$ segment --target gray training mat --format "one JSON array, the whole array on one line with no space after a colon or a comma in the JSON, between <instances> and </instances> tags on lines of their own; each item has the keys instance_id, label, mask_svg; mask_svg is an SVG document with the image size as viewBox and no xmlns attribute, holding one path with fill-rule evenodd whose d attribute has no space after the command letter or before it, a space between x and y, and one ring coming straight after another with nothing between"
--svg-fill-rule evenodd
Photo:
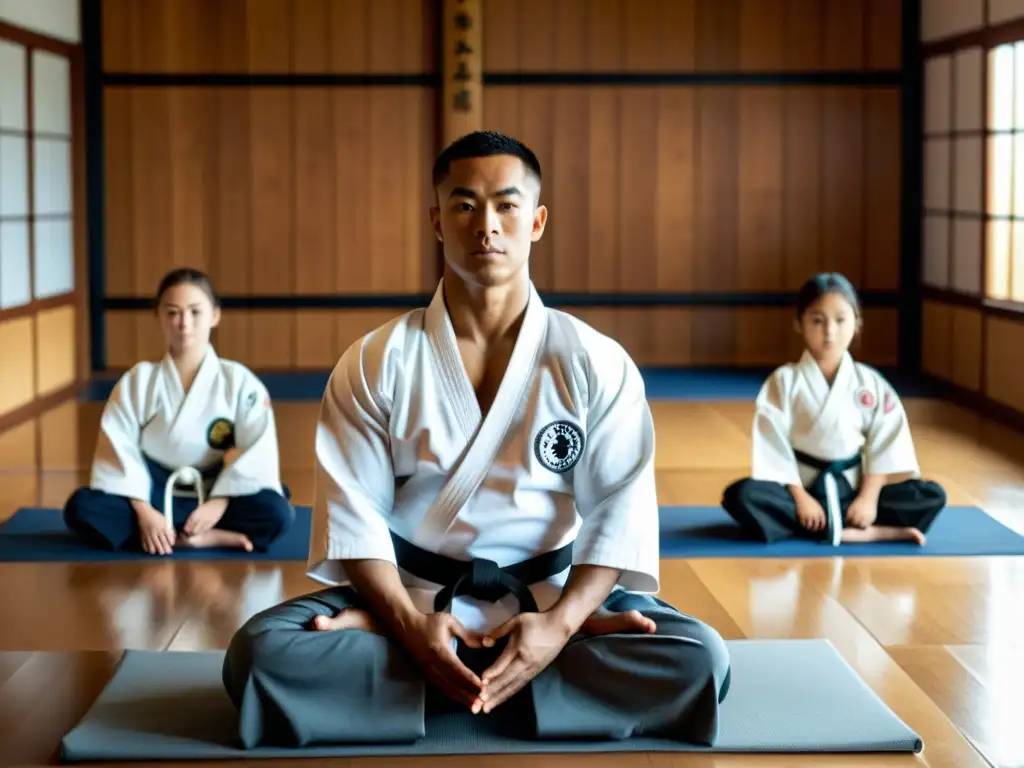
<instances>
[{"instance_id":1,"label":"gray training mat","mask_svg":"<svg viewBox=\"0 0 1024 768\"><path fill-rule=\"evenodd\" d=\"M638 738L621 741L538 741L518 739L501 732L501 718L460 713L428 716L426 737L412 744L344 745L290 749L263 747L245 751L237 746L237 715L220 682L223 651L191 652L127 651L110 682L80 723L61 742L64 762L177 760L402 755L650 751L783 752L921 752L923 741L872 692L827 640L740 640L727 642L733 662L731 690L723 706L719 740L714 749L661 739Z\"/></svg>"}]
</instances>

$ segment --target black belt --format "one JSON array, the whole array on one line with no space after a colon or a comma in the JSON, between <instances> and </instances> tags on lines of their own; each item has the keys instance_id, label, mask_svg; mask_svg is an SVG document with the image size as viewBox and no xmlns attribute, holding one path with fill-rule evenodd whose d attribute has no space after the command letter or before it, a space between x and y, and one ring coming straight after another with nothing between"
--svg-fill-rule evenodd
<instances>
[{"instance_id":1,"label":"black belt","mask_svg":"<svg viewBox=\"0 0 1024 768\"><path fill-rule=\"evenodd\" d=\"M824 485L824 480L827 475L841 476L843 472L861 466L861 456L859 452L847 458L829 461L815 457L794 449L795 458L801 463L816 469L819 473L809 490L812 494L823 498L825 494Z\"/></svg>"},{"instance_id":2,"label":"black belt","mask_svg":"<svg viewBox=\"0 0 1024 768\"><path fill-rule=\"evenodd\" d=\"M477 558L467 561L454 559L425 550L391 532L398 566L417 577L444 586L435 599L434 608L436 612L444 611L457 596L462 595L490 602L494 602L509 594L516 595L522 612L538 612L537 604L527 585L544 581L571 566L573 543L501 569L493 560Z\"/></svg>"}]
</instances>

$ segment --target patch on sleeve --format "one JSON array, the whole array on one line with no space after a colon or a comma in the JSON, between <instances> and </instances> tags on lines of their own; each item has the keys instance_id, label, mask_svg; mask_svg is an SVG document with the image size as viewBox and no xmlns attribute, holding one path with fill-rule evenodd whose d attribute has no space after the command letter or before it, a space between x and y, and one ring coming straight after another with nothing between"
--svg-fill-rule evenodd
<instances>
[{"instance_id":1,"label":"patch on sleeve","mask_svg":"<svg viewBox=\"0 0 1024 768\"><path fill-rule=\"evenodd\" d=\"M268 394L261 394L259 390L254 390L246 396L242 410L243 414L249 414L261 401L263 409L266 410L270 408L270 399Z\"/></svg>"},{"instance_id":2,"label":"patch on sleeve","mask_svg":"<svg viewBox=\"0 0 1024 768\"><path fill-rule=\"evenodd\" d=\"M873 408L875 405L875 396L866 388L862 387L856 391L855 396L857 402L864 408Z\"/></svg>"},{"instance_id":3,"label":"patch on sleeve","mask_svg":"<svg viewBox=\"0 0 1024 768\"><path fill-rule=\"evenodd\" d=\"M886 414L890 413L896 409L898 402L896 396L891 390L887 390L884 396L883 403L883 412Z\"/></svg>"},{"instance_id":4,"label":"patch on sleeve","mask_svg":"<svg viewBox=\"0 0 1024 768\"><path fill-rule=\"evenodd\" d=\"M219 450L226 451L235 446L235 435L234 424L229 420L225 418L216 418L209 425L207 429L207 442L210 447Z\"/></svg>"}]
</instances>

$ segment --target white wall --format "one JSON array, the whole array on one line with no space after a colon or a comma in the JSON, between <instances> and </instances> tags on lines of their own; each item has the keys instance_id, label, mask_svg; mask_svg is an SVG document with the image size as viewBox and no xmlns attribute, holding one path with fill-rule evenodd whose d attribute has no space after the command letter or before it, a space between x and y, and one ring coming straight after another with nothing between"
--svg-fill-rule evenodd
<instances>
[{"instance_id":1,"label":"white wall","mask_svg":"<svg viewBox=\"0 0 1024 768\"><path fill-rule=\"evenodd\" d=\"M0 19L12 25L71 43L80 43L79 0L0 0Z\"/></svg>"}]
</instances>

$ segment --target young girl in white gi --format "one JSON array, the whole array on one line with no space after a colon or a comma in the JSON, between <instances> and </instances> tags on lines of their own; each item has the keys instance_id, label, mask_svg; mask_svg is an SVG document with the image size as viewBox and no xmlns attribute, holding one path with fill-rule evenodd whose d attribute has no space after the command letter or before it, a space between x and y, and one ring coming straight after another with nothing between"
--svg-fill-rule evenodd
<instances>
[{"instance_id":1,"label":"young girl in white gi","mask_svg":"<svg viewBox=\"0 0 1024 768\"><path fill-rule=\"evenodd\" d=\"M751 477L730 485L724 492L722 505L750 538L770 543L793 536L824 540L832 544L875 541L911 541L923 545L926 533L946 503L946 494L940 485L922 479L906 413L897 394L883 376L872 367L854 361L848 349L862 322L857 292L843 275L825 272L807 281L798 294L795 325L807 346L799 362L778 367L764 384L756 400Z\"/></svg>"},{"instance_id":2,"label":"young girl in white gi","mask_svg":"<svg viewBox=\"0 0 1024 768\"><path fill-rule=\"evenodd\" d=\"M67 526L93 545L106 549L141 549L149 554L168 555L176 547L224 547L263 551L290 526L295 516L280 480L275 420L266 388L243 364L218 358L210 342L210 331L221 322L220 302L207 275L185 267L166 274L157 291L157 311L168 349L160 363L140 362L120 378L106 405L101 420L89 487L80 488L69 499L63 512Z\"/></svg>"}]
</instances>

